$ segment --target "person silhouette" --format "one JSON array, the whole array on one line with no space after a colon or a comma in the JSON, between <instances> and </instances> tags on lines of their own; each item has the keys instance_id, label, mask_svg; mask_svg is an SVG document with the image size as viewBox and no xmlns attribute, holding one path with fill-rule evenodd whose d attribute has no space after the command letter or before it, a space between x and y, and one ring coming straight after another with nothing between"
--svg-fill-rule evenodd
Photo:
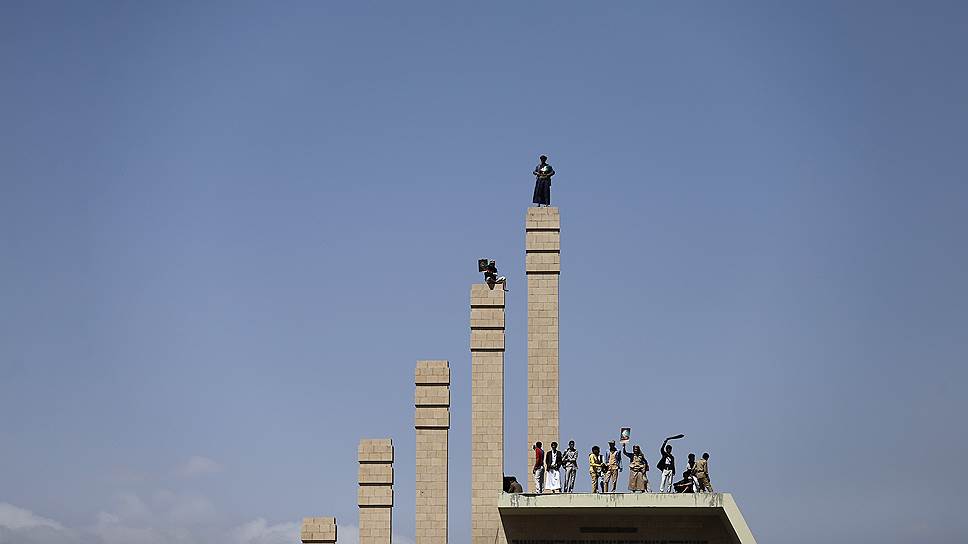
<instances>
[{"instance_id":1,"label":"person silhouette","mask_svg":"<svg viewBox=\"0 0 968 544\"><path fill-rule=\"evenodd\" d=\"M548 156L542 155L539 158L540 162L535 168L532 174L536 176L535 187L533 197L533 203L540 207L541 205L550 206L550 192L552 177L556 172L547 161Z\"/></svg>"}]
</instances>

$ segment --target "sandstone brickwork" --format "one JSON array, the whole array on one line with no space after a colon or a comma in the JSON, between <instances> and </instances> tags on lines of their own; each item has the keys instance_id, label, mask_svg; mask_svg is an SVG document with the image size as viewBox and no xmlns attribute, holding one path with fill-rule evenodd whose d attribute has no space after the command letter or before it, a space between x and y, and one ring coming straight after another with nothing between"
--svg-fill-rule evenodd
<instances>
[{"instance_id":1,"label":"sandstone brickwork","mask_svg":"<svg viewBox=\"0 0 968 544\"><path fill-rule=\"evenodd\" d=\"M448 466L450 414L450 372L448 360L423 360L416 363L415 374L415 422L416 444L416 544L446 544L448 539Z\"/></svg>"},{"instance_id":2,"label":"sandstone brickwork","mask_svg":"<svg viewBox=\"0 0 968 544\"><path fill-rule=\"evenodd\" d=\"M486 284L473 284L470 293L470 320L471 330L470 341L472 372L472 437L470 466L471 472L472 544L506 544L503 527L497 507L497 502L503 487L504 408L505 293L499 284L492 289Z\"/></svg>"},{"instance_id":3,"label":"sandstone brickwork","mask_svg":"<svg viewBox=\"0 0 968 544\"><path fill-rule=\"evenodd\" d=\"M359 544L390 544L392 531L393 481L393 452L392 439L361 439L358 449L359 472L358 476L359 488L358 492L359 520Z\"/></svg>"},{"instance_id":4,"label":"sandstone brickwork","mask_svg":"<svg viewBox=\"0 0 968 544\"><path fill-rule=\"evenodd\" d=\"M337 526L335 517L307 517L303 519L300 534L300 538L303 543L335 543L337 540Z\"/></svg>"},{"instance_id":5,"label":"sandstone brickwork","mask_svg":"<svg viewBox=\"0 0 968 544\"><path fill-rule=\"evenodd\" d=\"M546 452L552 441L560 441L559 430L559 285L560 263L560 217L558 207L532 208L527 209L526 222L526 269L528 288L528 445L527 459L528 475L528 490L535 491L534 482L529 473L534 461L531 447L536 442L541 441Z\"/></svg>"}]
</instances>

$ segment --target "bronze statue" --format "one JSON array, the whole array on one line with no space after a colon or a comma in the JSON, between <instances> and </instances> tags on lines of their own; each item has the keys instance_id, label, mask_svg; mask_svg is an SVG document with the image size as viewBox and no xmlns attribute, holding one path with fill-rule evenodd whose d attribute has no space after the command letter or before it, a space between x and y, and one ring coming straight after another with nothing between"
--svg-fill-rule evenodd
<instances>
[{"instance_id":1,"label":"bronze statue","mask_svg":"<svg viewBox=\"0 0 968 544\"><path fill-rule=\"evenodd\" d=\"M556 172L547 161L547 156L542 155L539 157L540 163L535 168L533 173L536 177L536 181L533 198L533 203L540 207L541 205L550 206L550 192L552 177Z\"/></svg>"}]
</instances>

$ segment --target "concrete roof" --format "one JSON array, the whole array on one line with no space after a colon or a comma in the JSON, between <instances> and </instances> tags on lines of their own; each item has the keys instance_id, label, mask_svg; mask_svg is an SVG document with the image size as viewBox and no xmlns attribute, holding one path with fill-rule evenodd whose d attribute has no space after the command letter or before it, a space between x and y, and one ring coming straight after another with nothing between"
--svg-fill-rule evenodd
<instances>
[{"instance_id":1,"label":"concrete roof","mask_svg":"<svg viewBox=\"0 0 968 544\"><path fill-rule=\"evenodd\" d=\"M591 518L597 526L611 526L600 532L638 533L637 538L648 538L643 535L659 532L694 531L698 537L702 530L688 528L705 526L710 533L721 531L727 535L727 539L740 544L755 544L755 539L730 493L671 494L645 493L614 493L598 494L582 493L533 495L502 493L497 504L509 540L536 541L530 532L527 538L521 536L543 516L555 516L557 521L549 526L559 535L546 537L551 541L573 538L579 533L595 533L594 528L575 526L588 523ZM622 530L621 524L636 526ZM627 536L628 542L637 541ZM573 527L561 527L569 524Z\"/></svg>"}]
</instances>

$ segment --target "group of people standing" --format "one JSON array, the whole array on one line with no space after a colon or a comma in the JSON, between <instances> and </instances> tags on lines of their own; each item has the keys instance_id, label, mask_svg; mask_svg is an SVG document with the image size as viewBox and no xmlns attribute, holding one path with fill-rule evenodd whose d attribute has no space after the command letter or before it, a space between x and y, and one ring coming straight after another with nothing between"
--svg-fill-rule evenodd
<instances>
[{"instance_id":1,"label":"group of people standing","mask_svg":"<svg viewBox=\"0 0 968 544\"><path fill-rule=\"evenodd\" d=\"M597 445L592 447L588 459L592 493L603 493L616 492L623 456L629 459L628 490L634 493L651 492L648 476L650 465L640 447L635 444L630 453L623 442L621 451L616 448L616 441L611 440L607 451L603 454ZM574 493L579 457L574 441L569 441L567 450L559 451L557 442L552 442L549 450L545 452L540 441L534 444L534 464L532 469L536 493ZM709 453L704 453L698 461L693 453L688 454L688 467L682 474L682 479L675 482L676 468L672 445L667 437L659 448L660 460L656 467L662 474L658 493L685 493L714 492L709 477ZM520 484L512 492L520 490Z\"/></svg>"}]
</instances>

